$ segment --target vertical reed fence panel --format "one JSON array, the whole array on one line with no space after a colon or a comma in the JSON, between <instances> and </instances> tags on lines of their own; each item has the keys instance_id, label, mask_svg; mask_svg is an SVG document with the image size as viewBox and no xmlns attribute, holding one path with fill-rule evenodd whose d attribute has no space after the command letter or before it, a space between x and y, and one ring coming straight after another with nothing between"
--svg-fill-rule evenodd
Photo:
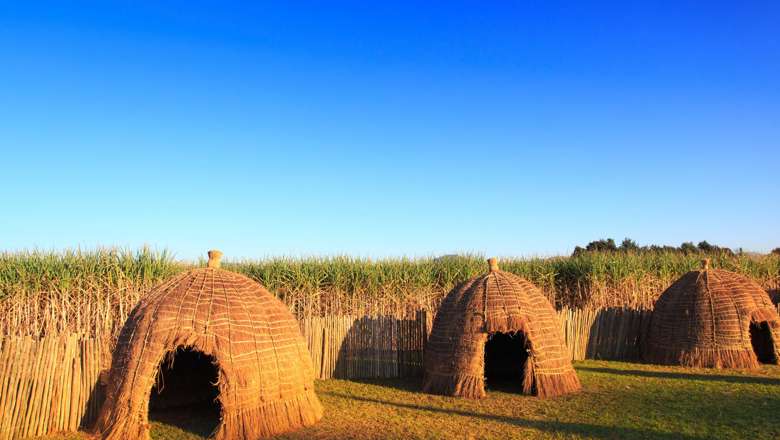
<instances>
[{"instance_id":1,"label":"vertical reed fence panel","mask_svg":"<svg viewBox=\"0 0 780 440\"><path fill-rule=\"evenodd\" d=\"M316 378L323 379L416 377L421 375L425 343L432 327L432 314L419 310L413 319L404 319L392 317L378 317L330 316L305 318L299 322L310 351ZM650 311L612 308L607 309L563 309L558 311L566 345L572 360L596 359L615 360L639 360L639 337L649 323Z\"/></svg>"},{"instance_id":2,"label":"vertical reed fence panel","mask_svg":"<svg viewBox=\"0 0 780 440\"><path fill-rule=\"evenodd\" d=\"M647 311L616 308L600 309L591 328L588 345L587 359L619 360L632 361L639 360L641 355L640 348L640 336L649 324L651 314Z\"/></svg>"},{"instance_id":3,"label":"vertical reed fence panel","mask_svg":"<svg viewBox=\"0 0 780 440\"><path fill-rule=\"evenodd\" d=\"M572 360L596 359L613 360L638 360L640 356L640 336L649 324L651 311L617 308L605 309L564 309L557 312L563 328L565 341L570 353Z\"/></svg>"},{"instance_id":4,"label":"vertical reed fence panel","mask_svg":"<svg viewBox=\"0 0 780 440\"><path fill-rule=\"evenodd\" d=\"M97 339L81 337L75 334L48 335L40 339L10 336L0 338L0 417L0 440L38 436L57 431L75 431L81 426L88 426L96 417L103 398L103 389L97 384L100 371L108 366L111 357L106 344Z\"/></svg>"},{"instance_id":5,"label":"vertical reed fence panel","mask_svg":"<svg viewBox=\"0 0 780 440\"><path fill-rule=\"evenodd\" d=\"M424 311L418 311L414 319L405 319L388 316L365 316L361 317L347 316L332 316L304 318L300 322L300 327L309 348L314 368L315 376L320 379L339 378L390 378L419 376L422 372L423 351L428 331L429 314Z\"/></svg>"}]
</instances>

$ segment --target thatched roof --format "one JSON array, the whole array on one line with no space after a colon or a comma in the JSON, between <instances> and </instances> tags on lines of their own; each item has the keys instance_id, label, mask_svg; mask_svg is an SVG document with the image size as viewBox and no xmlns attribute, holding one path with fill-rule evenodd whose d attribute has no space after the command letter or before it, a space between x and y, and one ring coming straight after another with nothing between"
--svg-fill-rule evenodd
<instances>
[{"instance_id":1,"label":"thatched roof","mask_svg":"<svg viewBox=\"0 0 780 440\"><path fill-rule=\"evenodd\" d=\"M215 435L216 439L257 439L315 423L322 415L322 408L313 388L313 370L307 347L295 319L284 304L259 284L243 276L219 268L219 252L210 252L209 267L196 269L180 275L157 287L136 306L122 329L113 357L106 400L95 429L106 439L148 439L148 415L150 395L160 363L166 354L180 347L192 348L215 358L218 370L218 384L221 419Z\"/></svg>"},{"instance_id":2,"label":"thatched roof","mask_svg":"<svg viewBox=\"0 0 780 440\"><path fill-rule=\"evenodd\" d=\"M443 301L435 318L432 331L425 350L425 374L423 387L425 392L473 398L485 397L484 383L485 347L489 335L497 332L504 333L523 332L527 340L528 357L523 384L523 393L547 397L579 390L580 384L565 346L561 325L554 309L541 291L528 281L516 275L499 270L496 260L490 259L490 273L469 280L452 290ZM518 374L522 365L518 365Z\"/></svg>"},{"instance_id":3,"label":"thatched roof","mask_svg":"<svg viewBox=\"0 0 780 440\"><path fill-rule=\"evenodd\" d=\"M751 343L750 324L766 323L774 343L775 358L777 358L780 335L780 319L766 291L753 281L744 276L729 271L709 268L709 260L704 260L702 269L688 272L661 294L656 303L650 324L643 342L644 358L647 362L697 367L734 368L753 368L759 365Z\"/></svg>"}]
</instances>

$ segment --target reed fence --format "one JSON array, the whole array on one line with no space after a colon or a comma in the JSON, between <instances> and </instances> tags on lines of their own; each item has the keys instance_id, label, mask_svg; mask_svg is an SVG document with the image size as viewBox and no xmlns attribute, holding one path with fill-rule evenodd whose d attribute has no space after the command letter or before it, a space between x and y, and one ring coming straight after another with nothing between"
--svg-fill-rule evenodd
<instances>
[{"instance_id":1,"label":"reed fence","mask_svg":"<svg viewBox=\"0 0 780 440\"><path fill-rule=\"evenodd\" d=\"M421 375L424 348L432 323L431 313L419 311L414 319L404 319L392 317L375 317L333 316L305 318L299 322L311 354L316 377L321 379L338 378L374 378L415 377ZM616 360L637 360L639 356L639 337L649 321L650 311L613 308L595 310L585 309L563 309L558 312L568 350L573 360L595 359Z\"/></svg>"},{"instance_id":2,"label":"reed fence","mask_svg":"<svg viewBox=\"0 0 780 440\"><path fill-rule=\"evenodd\" d=\"M0 440L39 436L52 432L73 431L92 422L96 416L103 398L102 387L98 386L98 377L101 369L106 368L110 359L106 343L94 338L84 338L77 334L50 335L41 339L11 336L0 338Z\"/></svg>"},{"instance_id":3,"label":"reed fence","mask_svg":"<svg viewBox=\"0 0 780 440\"><path fill-rule=\"evenodd\" d=\"M338 378L378 378L413 377L421 374L423 351L431 325L430 315L424 311L419 311L414 319L403 319L392 317L372 317L334 316L306 318L300 321L301 329L308 344L314 367L316 377L321 379Z\"/></svg>"},{"instance_id":4,"label":"reed fence","mask_svg":"<svg viewBox=\"0 0 780 440\"><path fill-rule=\"evenodd\" d=\"M652 311L615 308L593 310L589 309L564 309L557 312L564 331L564 338L572 360L596 359L632 361L640 359L640 336L644 331L649 323Z\"/></svg>"},{"instance_id":5,"label":"reed fence","mask_svg":"<svg viewBox=\"0 0 780 440\"><path fill-rule=\"evenodd\" d=\"M11 336L0 337L0 440L41 435L51 432L76 430L81 426L89 426L95 418L103 398L103 389L98 384L99 372L110 366L110 340L75 334L60 334L38 338ZM425 343L432 325L432 314L420 310L412 318L357 316L332 316L303 318L299 323L311 354L316 377L321 379L421 377ZM639 336L649 321L649 312L625 309L563 309L558 312L567 346L573 360L591 359L637 360Z\"/></svg>"}]
</instances>

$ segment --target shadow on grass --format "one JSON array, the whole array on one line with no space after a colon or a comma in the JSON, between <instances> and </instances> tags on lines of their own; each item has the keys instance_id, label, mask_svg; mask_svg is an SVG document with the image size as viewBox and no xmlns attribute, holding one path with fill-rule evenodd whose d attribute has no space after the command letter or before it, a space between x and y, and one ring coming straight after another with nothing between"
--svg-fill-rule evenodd
<instances>
[{"instance_id":1,"label":"shadow on grass","mask_svg":"<svg viewBox=\"0 0 780 440\"><path fill-rule=\"evenodd\" d=\"M768 385L780 385L780 379L764 377L748 376L738 376L716 375L676 372L651 371L639 370L625 370L608 368L577 366L576 371L584 371L618 375L668 379L696 380L707 381L714 381L730 383L757 384Z\"/></svg>"},{"instance_id":2,"label":"shadow on grass","mask_svg":"<svg viewBox=\"0 0 780 440\"><path fill-rule=\"evenodd\" d=\"M422 378L377 378L375 379L347 379L351 382L380 387L393 389L398 391L413 392L422 392ZM486 387L486 392L500 392L510 394L515 394L522 395L522 383L517 381L498 381Z\"/></svg>"},{"instance_id":3,"label":"shadow on grass","mask_svg":"<svg viewBox=\"0 0 780 440\"><path fill-rule=\"evenodd\" d=\"M344 379L351 382L381 387L389 388L401 391L414 392L421 392L422 388L422 380L415 378L377 378L375 379Z\"/></svg>"},{"instance_id":4,"label":"shadow on grass","mask_svg":"<svg viewBox=\"0 0 780 440\"><path fill-rule=\"evenodd\" d=\"M452 409L446 409L429 406L395 402L331 392L323 393L335 397L372 403L419 411L424 411L475 418L508 424L517 427L534 429L551 432L558 434L577 435L582 435L594 438L609 439L650 438L668 440L687 440L702 439L702 437L688 435L680 433L667 433L650 430L632 428L597 425L582 423L572 423L556 421L550 421L532 420Z\"/></svg>"},{"instance_id":5,"label":"shadow on grass","mask_svg":"<svg viewBox=\"0 0 780 440\"><path fill-rule=\"evenodd\" d=\"M347 379L351 382L368 385L393 389L398 391L411 392L415 393L422 392L422 382L421 378L378 378L376 379ZM486 387L486 392L501 392L509 394L522 394L522 383L515 381L498 381Z\"/></svg>"}]
</instances>

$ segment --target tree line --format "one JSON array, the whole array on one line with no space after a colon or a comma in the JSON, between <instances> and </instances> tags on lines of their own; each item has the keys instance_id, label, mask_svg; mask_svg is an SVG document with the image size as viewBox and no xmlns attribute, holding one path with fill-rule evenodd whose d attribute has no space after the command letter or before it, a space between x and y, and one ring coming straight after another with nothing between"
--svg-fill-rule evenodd
<instances>
[{"instance_id":1,"label":"tree line","mask_svg":"<svg viewBox=\"0 0 780 440\"><path fill-rule=\"evenodd\" d=\"M683 242L680 246L658 245L640 246L633 240L629 238L625 238L619 245L612 238L590 241L584 248L580 246L576 246L572 255L577 256L589 252L632 252L636 253L651 252L674 252L686 254L698 253L721 254L734 255L735 253L732 249L712 244L705 240L695 244L692 242ZM780 248L775 248L772 253L780 255ZM743 253L741 247L736 253Z\"/></svg>"}]
</instances>

